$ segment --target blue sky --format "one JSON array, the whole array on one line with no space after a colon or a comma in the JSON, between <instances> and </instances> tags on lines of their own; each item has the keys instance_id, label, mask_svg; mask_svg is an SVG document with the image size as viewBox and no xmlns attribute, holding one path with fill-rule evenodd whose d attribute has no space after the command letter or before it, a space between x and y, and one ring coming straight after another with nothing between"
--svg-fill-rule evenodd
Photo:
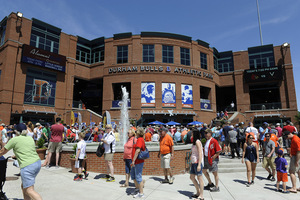
<instances>
[{"instance_id":1,"label":"blue sky","mask_svg":"<svg viewBox=\"0 0 300 200\"><path fill-rule=\"evenodd\" d=\"M215 47L220 51L226 51L230 50L234 51L245 50L249 47L261 45L260 44L256 4L256 0L212 0L208 1L202 0L154 0L150 1L136 0L87 0L83 1L77 0L53 0L49 1L33 0L2 0L0 10L0 20L12 12L21 11L25 17L31 19L33 17L58 27L64 32L69 34L76 35L89 39L94 39L103 36L107 38L112 37L115 33L130 32L134 34L138 34L142 31L153 31L174 33L189 36L194 40L199 39L208 42L211 47ZM298 38L300 34L300 28L299 24L300 16L300 0L259 0L260 13L262 26L263 44L269 44L280 45L286 42L291 43L292 63L293 61L295 84L299 109L300 106L300 80L298 80L300 73L299 67L300 63L300 41Z\"/></svg>"}]
</instances>

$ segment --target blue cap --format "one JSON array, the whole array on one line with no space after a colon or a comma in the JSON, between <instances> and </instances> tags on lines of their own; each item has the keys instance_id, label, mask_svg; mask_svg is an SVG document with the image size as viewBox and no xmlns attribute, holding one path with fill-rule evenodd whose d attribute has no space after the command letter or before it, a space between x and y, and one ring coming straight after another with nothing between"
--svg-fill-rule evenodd
<instances>
[{"instance_id":1,"label":"blue cap","mask_svg":"<svg viewBox=\"0 0 300 200\"><path fill-rule=\"evenodd\" d=\"M23 123L20 123L16 125L15 128L17 131L22 132L23 130L27 130L27 126Z\"/></svg>"},{"instance_id":2,"label":"blue cap","mask_svg":"<svg viewBox=\"0 0 300 200\"><path fill-rule=\"evenodd\" d=\"M280 148L277 152L278 155L283 155L283 152Z\"/></svg>"}]
</instances>

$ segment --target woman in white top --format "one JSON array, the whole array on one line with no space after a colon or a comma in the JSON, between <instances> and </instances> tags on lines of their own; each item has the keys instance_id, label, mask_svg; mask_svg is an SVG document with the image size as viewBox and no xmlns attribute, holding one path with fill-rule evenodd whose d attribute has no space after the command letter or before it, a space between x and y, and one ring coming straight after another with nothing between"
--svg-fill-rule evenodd
<instances>
[{"instance_id":1,"label":"woman in white top","mask_svg":"<svg viewBox=\"0 0 300 200\"><path fill-rule=\"evenodd\" d=\"M30 120L27 124L27 136L29 136L33 138L34 136L34 126Z\"/></svg>"},{"instance_id":2,"label":"woman in white top","mask_svg":"<svg viewBox=\"0 0 300 200\"><path fill-rule=\"evenodd\" d=\"M192 151L191 157L191 161L190 178L192 181L196 189L196 194L192 195L193 200L194 199L197 199L204 200L203 195L204 184L202 176L202 170L204 165L203 148L202 144L200 140L200 131L196 128L192 130L193 132L193 143L191 151ZM196 177L196 175L198 180L197 182Z\"/></svg>"},{"instance_id":3,"label":"woman in white top","mask_svg":"<svg viewBox=\"0 0 300 200\"><path fill-rule=\"evenodd\" d=\"M155 129L154 135L153 133L152 138L152 142L158 142L159 140L159 135Z\"/></svg>"}]
</instances>

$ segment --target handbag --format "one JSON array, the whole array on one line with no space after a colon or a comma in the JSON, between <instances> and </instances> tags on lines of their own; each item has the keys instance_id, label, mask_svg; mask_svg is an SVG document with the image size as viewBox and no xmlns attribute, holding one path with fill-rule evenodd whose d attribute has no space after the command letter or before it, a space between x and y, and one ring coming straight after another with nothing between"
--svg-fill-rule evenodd
<instances>
[{"instance_id":1,"label":"handbag","mask_svg":"<svg viewBox=\"0 0 300 200\"><path fill-rule=\"evenodd\" d=\"M147 148L146 146L144 151L140 151L139 156L138 154L138 159L144 160L149 158L150 156L149 152Z\"/></svg>"}]
</instances>

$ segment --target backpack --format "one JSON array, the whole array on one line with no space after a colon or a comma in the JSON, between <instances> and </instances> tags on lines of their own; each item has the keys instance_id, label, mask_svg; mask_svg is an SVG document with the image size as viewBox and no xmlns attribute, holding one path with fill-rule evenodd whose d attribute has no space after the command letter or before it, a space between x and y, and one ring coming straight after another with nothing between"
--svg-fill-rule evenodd
<instances>
[{"instance_id":1,"label":"backpack","mask_svg":"<svg viewBox=\"0 0 300 200\"><path fill-rule=\"evenodd\" d=\"M99 143L96 153L97 156L100 157L104 154L105 151L104 144L102 141L101 143Z\"/></svg>"}]
</instances>

